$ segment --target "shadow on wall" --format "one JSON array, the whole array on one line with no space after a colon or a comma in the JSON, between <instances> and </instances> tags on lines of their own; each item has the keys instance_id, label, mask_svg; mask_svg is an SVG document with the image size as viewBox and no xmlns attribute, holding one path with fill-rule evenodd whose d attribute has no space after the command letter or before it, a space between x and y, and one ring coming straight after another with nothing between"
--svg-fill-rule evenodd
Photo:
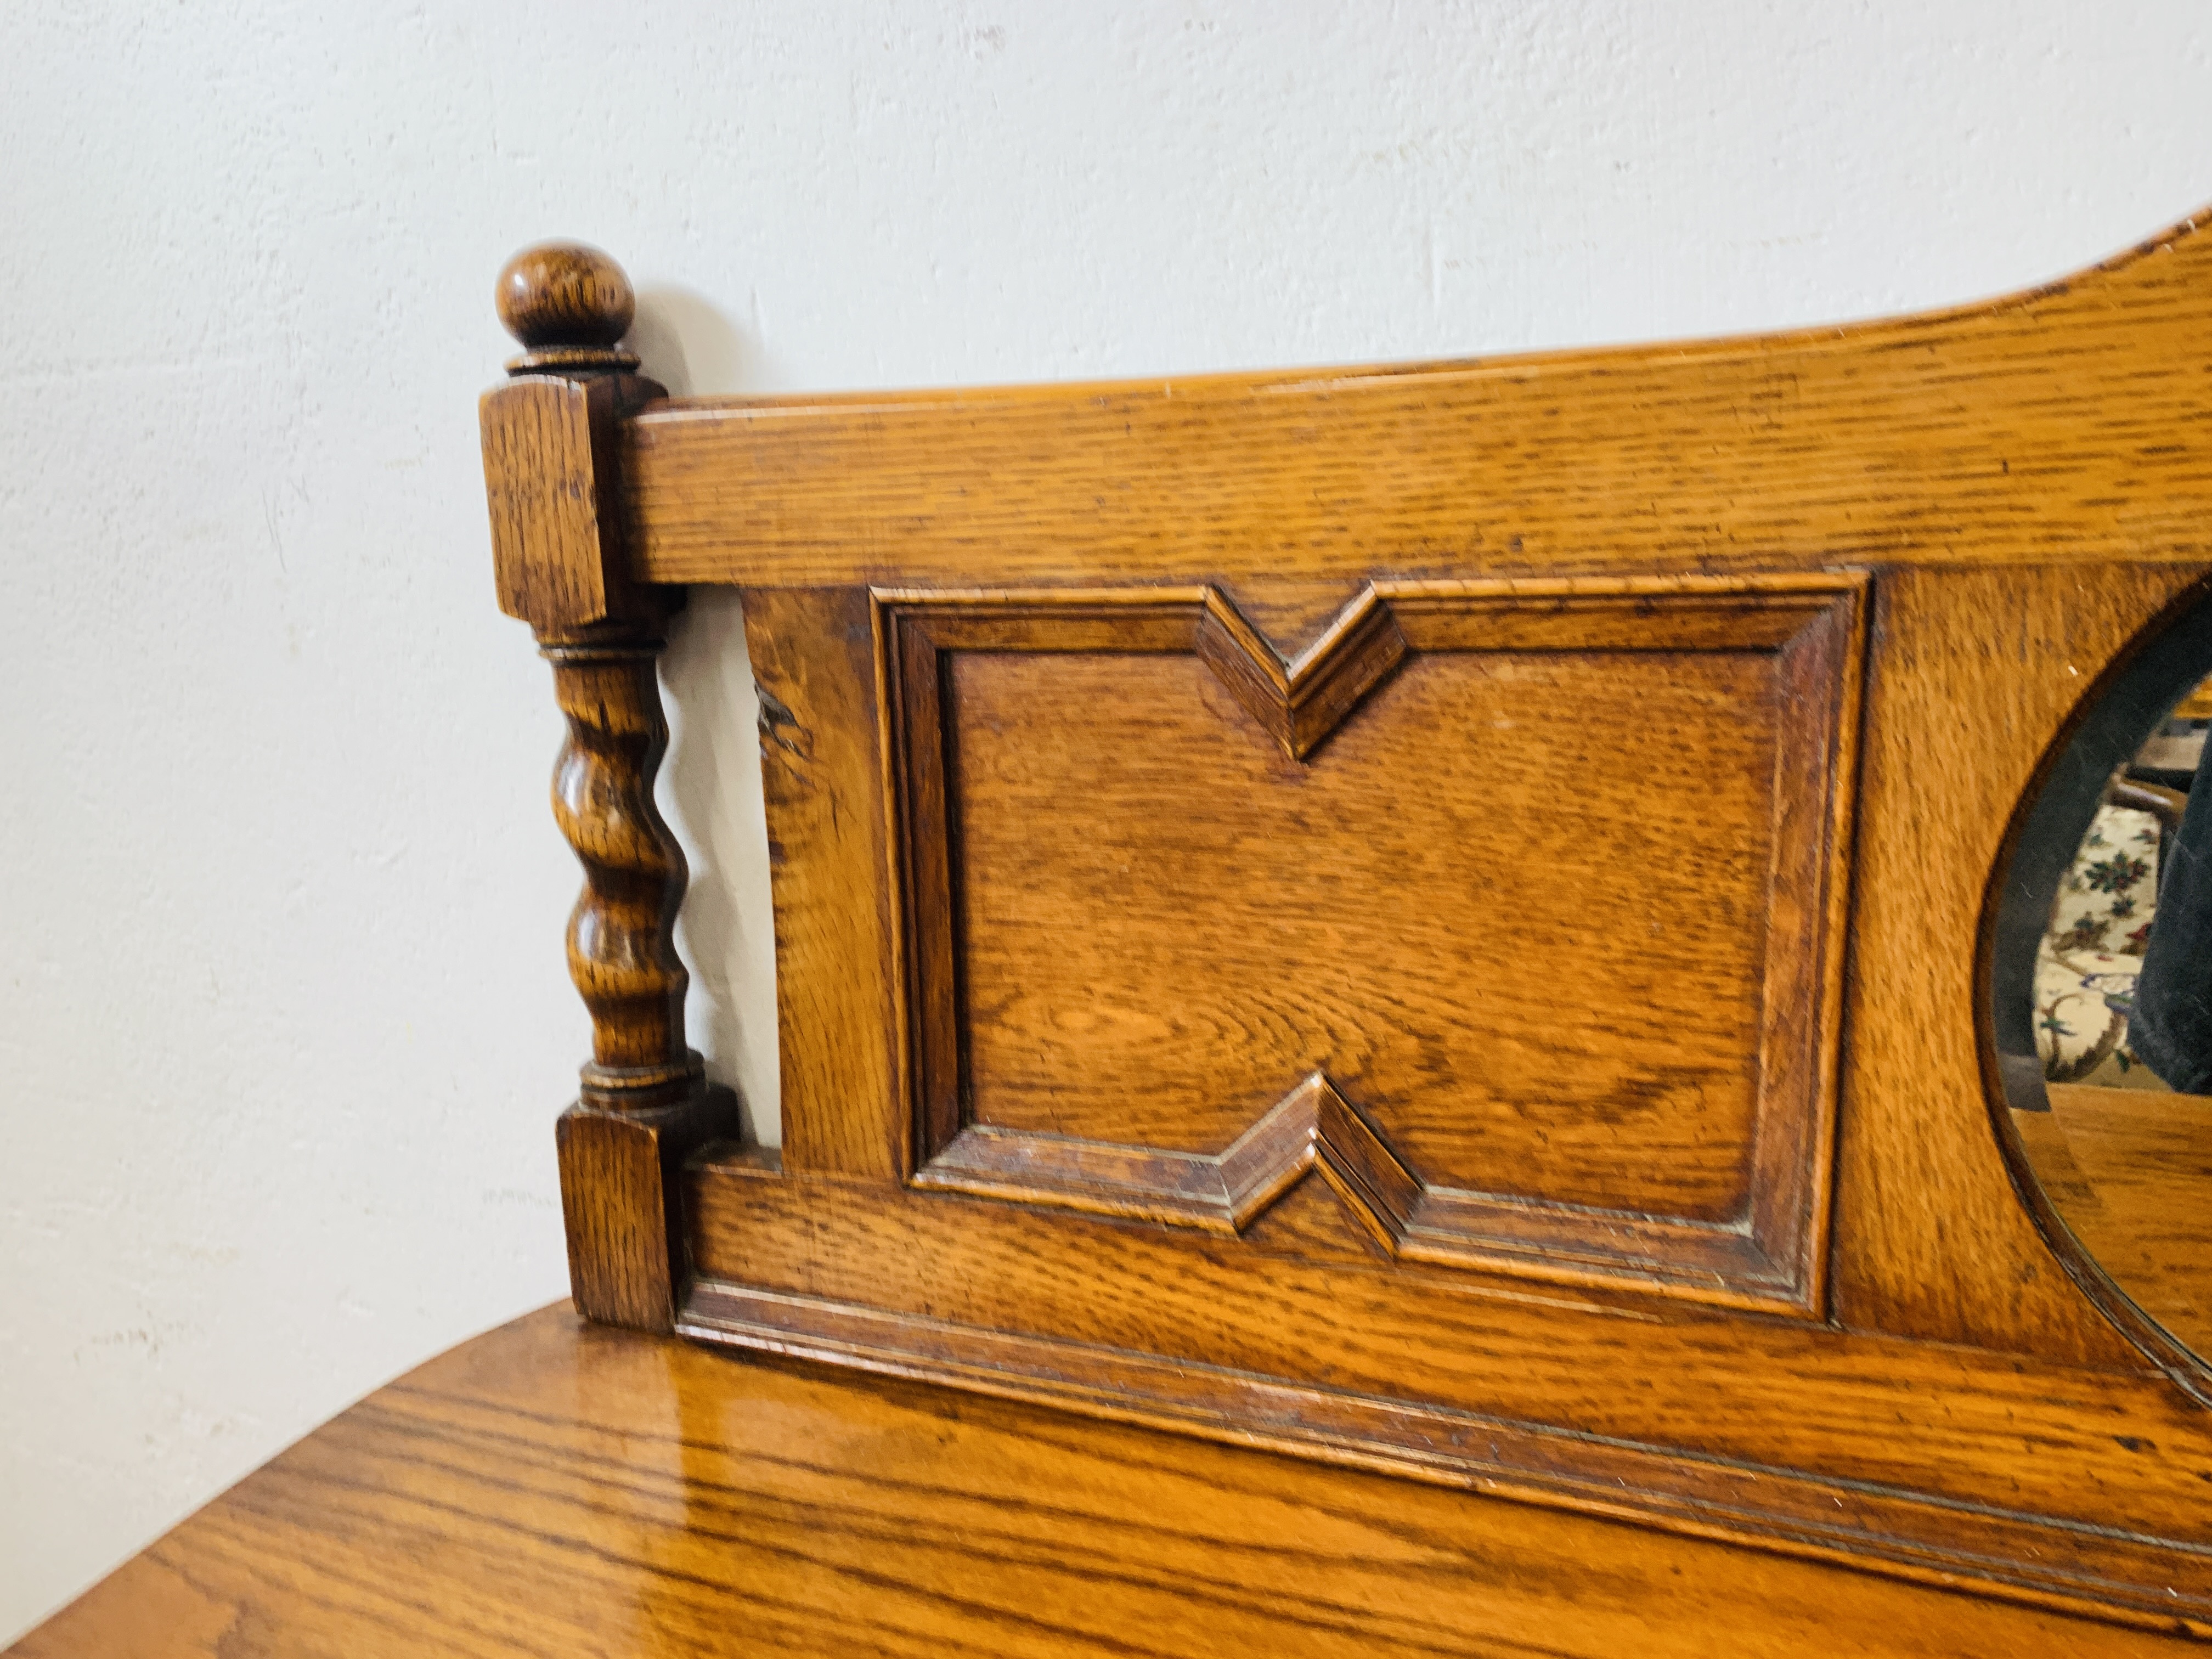
<instances>
[{"instance_id":1,"label":"shadow on wall","mask_svg":"<svg viewBox=\"0 0 2212 1659\"><path fill-rule=\"evenodd\" d=\"M670 753L660 775L660 800L690 864L690 885L678 931L678 945L693 979L687 1017L690 1042L704 1054L710 1075L735 1087L744 1103L748 1135L763 1144L780 1144L780 1100L769 857L757 752L757 704L738 593L727 589L700 588L672 624L660 674L671 729ZM707 300L684 289L660 288L641 290L629 343L641 356L643 370L678 396L732 393L757 377L757 346Z\"/></svg>"},{"instance_id":2,"label":"shadow on wall","mask_svg":"<svg viewBox=\"0 0 2212 1659\"><path fill-rule=\"evenodd\" d=\"M643 372L666 386L672 397L734 395L757 383L757 347L710 301L690 290L672 287L648 287L637 293L635 318L627 342L641 357Z\"/></svg>"}]
</instances>

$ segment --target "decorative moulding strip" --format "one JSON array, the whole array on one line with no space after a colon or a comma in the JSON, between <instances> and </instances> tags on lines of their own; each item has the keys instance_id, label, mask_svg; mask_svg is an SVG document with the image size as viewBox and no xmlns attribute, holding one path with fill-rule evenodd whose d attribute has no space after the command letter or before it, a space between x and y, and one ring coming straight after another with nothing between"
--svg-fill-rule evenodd
<instances>
[{"instance_id":1,"label":"decorative moulding strip","mask_svg":"<svg viewBox=\"0 0 2212 1659\"><path fill-rule=\"evenodd\" d=\"M1194 653L1207 663L1240 703L1296 759L1303 761L1414 651L1778 650L1833 605L1863 593L1863 571L1739 575L1370 581L1301 653L1286 663L1217 588L1204 586L1003 590L872 588L880 635L919 632L927 647L959 649ZM898 647L888 637L890 671L898 668Z\"/></svg>"},{"instance_id":2,"label":"decorative moulding strip","mask_svg":"<svg viewBox=\"0 0 2212 1659\"><path fill-rule=\"evenodd\" d=\"M2212 1637L2212 1548L1855 1480L1841 1480L1405 1401L1380 1398L1064 1340L989 1331L920 1317L704 1280L694 1284L676 1328L690 1339L915 1379L1616 1519L2157 1629Z\"/></svg>"},{"instance_id":3,"label":"decorative moulding strip","mask_svg":"<svg viewBox=\"0 0 2212 1659\"><path fill-rule=\"evenodd\" d=\"M1752 1236L1749 1222L1707 1224L1425 1186L1365 1116L1319 1072L1310 1074L1220 1154L1200 1154L971 1124L914 1175L916 1188L1033 1203L1237 1236L1309 1173L1318 1173L1344 1201L1354 1218L1394 1258L1601 1283L1659 1278L1697 1287L1710 1299L1770 1311L1802 1312L1802 1291L1789 1263L1772 1259Z\"/></svg>"},{"instance_id":4,"label":"decorative moulding strip","mask_svg":"<svg viewBox=\"0 0 2212 1659\"><path fill-rule=\"evenodd\" d=\"M977 1125L969 1127L914 1176L920 1188L1062 1205L1091 1212L1166 1223L1231 1236L1239 1233L1305 1175L1318 1168L1378 1239L1395 1249L1422 1189L1373 1127L1318 1071L1304 1079L1219 1155L1194 1154Z\"/></svg>"}]
</instances>

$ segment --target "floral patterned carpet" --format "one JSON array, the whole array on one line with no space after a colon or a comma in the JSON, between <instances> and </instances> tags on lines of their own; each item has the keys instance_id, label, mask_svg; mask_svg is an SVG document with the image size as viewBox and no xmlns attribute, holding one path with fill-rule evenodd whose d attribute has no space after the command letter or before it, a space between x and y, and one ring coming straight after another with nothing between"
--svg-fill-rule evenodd
<instances>
[{"instance_id":1,"label":"floral patterned carpet","mask_svg":"<svg viewBox=\"0 0 2212 1659\"><path fill-rule=\"evenodd\" d=\"M2160 826L2151 812L2108 805L2100 807L2054 905L2051 926L2039 946L2035 985L2038 1045L2049 1081L2154 1089L2167 1086L2134 1054L2127 1042L2127 1018L2154 908Z\"/></svg>"}]
</instances>

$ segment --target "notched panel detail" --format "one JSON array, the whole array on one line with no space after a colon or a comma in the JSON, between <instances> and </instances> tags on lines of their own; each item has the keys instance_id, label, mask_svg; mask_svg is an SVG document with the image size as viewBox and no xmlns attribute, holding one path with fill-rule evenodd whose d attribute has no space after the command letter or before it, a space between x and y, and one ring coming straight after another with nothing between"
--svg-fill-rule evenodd
<instances>
[{"instance_id":1,"label":"notched panel detail","mask_svg":"<svg viewBox=\"0 0 2212 1659\"><path fill-rule=\"evenodd\" d=\"M1195 651L1242 705L1294 760L1304 761L1406 658L1410 648L1392 611L1370 587L1306 651L1285 665L1218 593L1207 589L1197 627Z\"/></svg>"},{"instance_id":2,"label":"notched panel detail","mask_svg":"<svg viewBox=\"0 0 2212 1659\"><path fill-rule=\"evenodd\" d=\"M1218 1155L1199 1154L969 1124L915 1175L915 1186L1238 1236L1309 1173L1321 1176L1362 1229L1392 1258L1604 1283L1637 1276L1735 1294L1718 1299L1794 1304L1802 1297L1790 1262L1773 1258L1753 1235L1748 1217L1719 1225L1596 1211L1425 1185L1369 1120L1319 1073L1314 1073Z\"/></svg>"},{"instance_id":3,"label":"notched panel detail","mask_svg":"<svg viewBox=\"0 0 2212 1659\"><path fill-rule=\"evenodd\" d=\"M1395 1252L1420 1195L1419 1185L1377 1133L1322 1074L1310 1074L1219 1155L1196 1154L975 1125L963 1128L914 1179L921 1188L1057 1204L1091 1212L1188 1226L1231 1237L1238 1234L1306 1175L1318 1170L1378 1242Z\"/></svg>"},{"instance_id":4,"label":"notched panel detail","mask_svg":"<svg viewBox=\"0 0 2212 1659\"><path fill-rule=\"evenodd\" d=\"M915 1184L1233 1235L1307 1171L1318 1170L1393 1257L1574 1282L1602 1282L1800 1316L1821 1311L1841 966L1841 929L1864 625L1864 578L1850 573L1768 578L1375 583L1295 662L1281 660L1218 593L1206 587L874 594L910 1043Z\"/></svg>"}]
</instances>

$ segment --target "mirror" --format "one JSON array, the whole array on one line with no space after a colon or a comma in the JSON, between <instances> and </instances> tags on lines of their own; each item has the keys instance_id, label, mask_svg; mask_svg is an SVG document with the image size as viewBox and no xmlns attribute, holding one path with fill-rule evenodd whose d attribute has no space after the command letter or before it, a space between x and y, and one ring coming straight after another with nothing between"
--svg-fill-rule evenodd
<instances>
[{"instance_id":1,"label":"mirror","mask_svg":"<svg viewBox=\"0 0 2212 1659\"><path fill-rule=\"evenodd\" d=\"M2023 1189L2044 1224L2094 1266L2077 1277L2140 1341L2166 1358L2212 1359L2212 768L2207 768L2195 818L2189 811L2212 722L2212 599L2200 599L2094 695L2021 821L1998 883L1990 954L1991 1024L2011 1152Z\"/></svg>"}]
</instances>

